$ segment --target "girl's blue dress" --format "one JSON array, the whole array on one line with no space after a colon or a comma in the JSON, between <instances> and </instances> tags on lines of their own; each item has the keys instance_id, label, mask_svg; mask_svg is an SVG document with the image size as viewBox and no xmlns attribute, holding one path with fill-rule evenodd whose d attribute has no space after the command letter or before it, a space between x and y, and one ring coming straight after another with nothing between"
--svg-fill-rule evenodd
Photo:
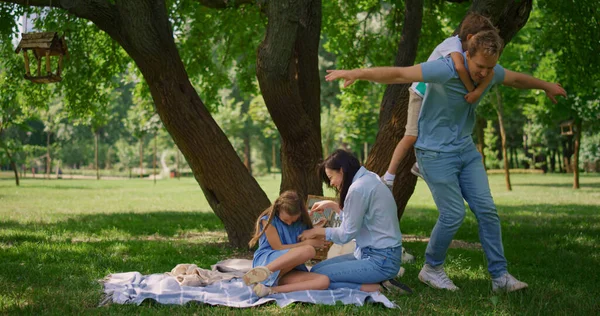
<instances>
[{"instance_id":1,"label":"girl's blue dress","mask_svg":"<svg viewBox=\"0 0 600 316\"><path fill-rule=\"evenodd\" d=\"M274 216L270 225L276 228L277 231L282 244L294 244L299 242L297 239L302 232L309 228L300 220L299 220L289 225L280 220L278 216ZM274 250L269 243L265 234L263 234L259 239L259 245L257 250L255 251L253 261L253 267L261 266L265 266L289 251L291 249L278 250ZM267 286L272 286L277 285L280 271L273 271L272 275L267 280L260 282ZM300 264L293 269L296 270L308 272L308 270L305 264ZM263 216L260 220L268 220L268 216ZM263 229L261 222L260 228Z\"/></svg>"}]
</instances>

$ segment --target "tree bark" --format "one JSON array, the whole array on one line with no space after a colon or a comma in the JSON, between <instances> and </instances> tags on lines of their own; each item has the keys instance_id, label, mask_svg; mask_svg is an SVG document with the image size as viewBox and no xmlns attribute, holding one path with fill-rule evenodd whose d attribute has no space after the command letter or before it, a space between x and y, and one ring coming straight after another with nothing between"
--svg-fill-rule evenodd
<instances>
[{"instance_id":1,"label":"tree bark","mask_svg":"<svg viewBox=\"0 0 600 316\"><path fill-rule=\"evenodd\" d=\"M321 21L321 0L279 0L269 2L267 9L268 23L265 38L258 48L257 57L257 75L263 98L271 116L281 135L281 170L282 174L281 191L293 189L302 195L311 194L322 195L322 184L315 171L316 167L322 156L320 125L320 80L318 70L318 50Z\"/></svg>"},{"instance_id":2,"label":"tree bark","mask_svg":"<svg viewBox=\"0 0 600 316\"><path fill-rule=\"evenodd\" d=\"M139 175L140 179L143 178L143 137L140 138L139 154L140 158L140 162L139 166L140 168Z\"/></svg>"},{"instance_id":3,"label":"tree bark","mask_svg":"<svg viewBox=\"0 0 600 316\"><path fill-rule=\"evenodd\" d=\"M404 135L407 118L408 100L409 95L408 91L409 83L399 85L387 85L380 107L379 122L379 130L366 162L366 168L380 175L386 171L395 148ZM412 66L415 61L422 22L423 0L406 0L405 5L405 14L401 38L399 42L394 65L400 67ZM407 203L415 188L417 178L409 171L415 160L414 152L410 151L400 164L397 170L395 183L393 187L394 197L397 205L398 219L402 217Z\"/></svg>"},{"instance_id":4,"label":"tree bark","mask_svg":"<svg viewBox=\"0 0 600 316\"><path fill-rule=\"evenodd\" d=\"M575 136L574 143L573 166L573 170L574 176L573 189L578 189L580 188L579 177L579 170L578 166L579 158L580 143L581 139L582 123L580 119L577 119L575 123Z\"/></svg>"},{"instance_id":5,"label":"tree bark","mask_svg":"<svg viewBox=\"0 0 600 316\"><path fill-rule=\"evenodd\" d=\"M471 12L477 12L489 18L494 25L498 27L500 35L507 45L511 40L527 22L533 5L533 0L474 0L469 10Z\"/></svg>"},{"instance_id":6,"label":"tree bark","mask_svg":"<svg viewBox=\"0 0 600 316\"><path fill-rule=\"evenodd\" d=\"M4 147L4 149L9 159L11 168L14 171L15 177L16 186L20 186L20 182L19 175L17 168L17 166L12 156L8 147L5 143L0 140L0 143L2 143L2 147Z\"/></svg>"},{"instance_id":7,"label":"tree bark","mask_svg":"<svg viewBox=\"0 0 600 316\"><path fill-rule=\"evenodd\" d=\"M486 128L487 122L484 118L478 115L476 115L475 133L477 138L477 142L476 147L477 149L480 153L482 157L482 162L485 169L487 170L486 164L486 158L484 148L485 150L485 134L484 129Z\"/></svg>"},{"instance_id":8,"label":"tree bark","mask_svg":"<svg viewBox=\"0 0 600 316\"><path fill-rule=\"evenodd\" d=\"M506 134L503 121L503 107L502 100L499 88L495 87L494 89L496 94L497 100L497 109L496 107L497 112L499 125L500 129L502 149L502 155L504 163L505 181L507 190L511 192L512 188L510 178L509 163L509 159L507 151L506 142Z\"/></svg>"}]
</instances>

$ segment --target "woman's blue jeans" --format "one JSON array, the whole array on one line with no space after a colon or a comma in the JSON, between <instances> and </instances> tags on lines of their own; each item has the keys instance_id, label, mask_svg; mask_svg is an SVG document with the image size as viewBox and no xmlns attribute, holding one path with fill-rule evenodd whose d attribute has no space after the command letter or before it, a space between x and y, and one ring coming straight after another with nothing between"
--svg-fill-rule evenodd
<instances>
[{"instance_id":1,"label":"woman's blue jeans","mask_svg":"<svg viewBox=\"0 0 600 316\"><path fill-rule=\"evenodd\" d=\"M473 144L461 152L449 153L430 151L416 149L416 154L421 174L429 187L439 212L439 216L431 234L429 243L426 249L426 263L435 267L443 264L450 244L463 221L466 213L463 198L467 203L478 221L479 236L488 264L488 270L493 279L502 276L507 270L507 264L504 254L499 217L491 195L487 175L482 162L482 157Z\"/></svg>"},{"instance_id":2,"label":"woman's blue jeans","mask_svg":"<svg viewBox=\"0 0 600 316\"><path fill-rule=\"evenodd\" d=\"M401 261L402 246L392 248L376 249L367 247L362 249L361 259L357 259L353 254L348 254L332 258L321 262L312 267L311 272L322 274L328 276L330 280L330 289L345 288L355 289L359 290L362 284L376 284L395 277L399 270Z\"/></svg>"}]
</instances>

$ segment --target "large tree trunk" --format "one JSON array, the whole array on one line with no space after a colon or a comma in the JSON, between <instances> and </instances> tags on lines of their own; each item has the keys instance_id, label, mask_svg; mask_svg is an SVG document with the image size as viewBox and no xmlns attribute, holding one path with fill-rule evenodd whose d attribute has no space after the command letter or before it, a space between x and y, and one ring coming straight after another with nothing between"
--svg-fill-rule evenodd
<instances>
[{"instance_id":1,"label":"large tree trunk","mask_svg":"<svg viewBox=\"0 0 600 316\"><path fill-rule=\"evenodd\" d=\"M407 118L408 100L409 95L408 91L409 83L399 85L388 85L385 92L380 106L379 123L379 130L374 144L369 154L366 164L366 168L380 175L386 171L396 145L404 135ZM401 39L400 39L394 65L399 67L412 66L416 57L418 42L421 30L423 9L423 0L407 0L405 4L405 16ZM400 164L396 174L396 179L393 191L397 205L398 217L402 218L407 202L414 191L417 178L409 172L415 161L414 151L410 151Z\"/></svg>"},{"instance_id":2,"label":"large tree trunk","mask_svg":"<svg viewBox=\"0 0 600 316\"><path fill-rule=\"evenodd\" d=\"M113 1L91 0L59 1L51 2L52 6L64 8L71 14L91 21L117 41L133 59L147 82L161 120L188 162L211 207L224 224L231 245L239 247L247 247L258 214L270 204L267 196L242 163L225 135L215 122L190 82L176 47L164 0ZM38 0L8 0L22 5L49 6L49 2ZM301 150L298 154L303 156L308 153Z\"/></svg>"},{"instance_id":3,"label":"large tree trunk","mask_svg":"<svg viewBox=\"0 0 600 316\"><path fill-rule=\"evenodd\" d=\"M294 1L290 0L269 1L267 10L268 22L266 35L257 52L257 76L262 94L269 112L281 135L281 168L282 174L281 191L292 189L303 195L310 194L322 194L322 184L315 171L316 166L322 157L322 151L320 127L320 80L318 70L318 50L321 20L321 0Z\"/></svg>"},{"instance_id":4,"label":"large tree trunk","mask_svg":"<svg viewBox=\"0 0 600 316\"><path fill-rule=\"evenodd\" d=\"M533 5L533 0L474 0L469 10L470 11L479 13L489 18L498 29L500 35L507 45L511 40L527 22Z\"/></svg>"},{"instance_id":5,"label":"large tree trunk","mask_svg":"<svg viewBox=\"0 0 600 316\"><path fill-rule=\"evenodd\" d=\"M578 169L579 155L580 143L581 139L582 123L580 119L577 119L575 125L575 134L574 145L573 164L572 169L573 167L574 178L573 185L573 189L578 189L580 188L579 177L579 167Z\"/></svg>"},{"instance_id":6,"label":"large tree trunk","mask_svg":"<svg viewBox=\"0 0 600 316\"><path fill-rule=\"evenodd\" d=\"M499 88L495 87L494 89L496 94L497 100L497 107L496 107L500 129L502 150L502 155L504 163L505 181L507 190L510 191L512 190L511 182L510 182L509 159L506 144L506 134L504 126L503 117L503 107L502 100Z\"/></svg>"}]
</instances>

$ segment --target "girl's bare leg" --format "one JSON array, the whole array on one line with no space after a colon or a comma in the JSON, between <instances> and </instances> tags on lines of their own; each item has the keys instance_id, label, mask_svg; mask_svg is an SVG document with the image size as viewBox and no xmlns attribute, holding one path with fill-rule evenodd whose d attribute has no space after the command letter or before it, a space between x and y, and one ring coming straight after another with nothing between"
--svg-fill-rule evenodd
<instances>
[{"instance_id":1,"label":"girl's bare leg","mask_svg":"<svg viewBox=\"0 0 600 316\"><path fill-rule=\"evenodd\" d=\"M320 274L302 271L292 270L283 276L280 280L279 285L271 288L273 292L280 293L286 293L295 291L308 290L323 290L329 288L329 279L327 276Z\"/></svg>"}]
</instances>

